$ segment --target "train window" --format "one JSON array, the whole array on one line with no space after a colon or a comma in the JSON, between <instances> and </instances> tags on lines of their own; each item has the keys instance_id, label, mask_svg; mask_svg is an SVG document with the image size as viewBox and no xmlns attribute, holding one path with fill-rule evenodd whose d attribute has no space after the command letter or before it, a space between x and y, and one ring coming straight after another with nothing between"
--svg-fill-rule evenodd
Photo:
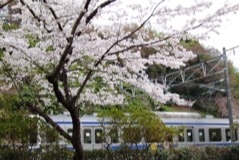
<instances>
[{"instance_id":1,"label":"train window","mask_svg":"<svg viewBox=\"0 0 239 160\"><path fill-rule=\"evenodd\" d=\"M205 133L204 129L199 129L199 140L200 142L204 142L205 140Z\"/></svg>"},{"instance_id":2,"label":"train window","mask_svg":"<svg viewBox=\"0 0 239 160\"><path fill-rule=\"evenodd\" d=\"M192 142L193 140L193 133L192 129L186 129L187 137L187 142Z\"/></svg>"},{"instance_id":3,"label":"train window","mask_svg":"<svg viewBox=\"0 0 239 160\"><path fill-rule=\"evenodd\" d=\"M95 129L95 143L103 143L103 133L102 129Z\"/></svg>"},{"instance_id":4,"label":"train window","mask_svg":"<svg viewBox=\"0 0 239 160\"><path fill-rule=\"evenodd\" d=\"M230 141L231 140L230 129L228 128L224 131L226 131L226 141ZM237 129L234 134L235 134L235 140L239 139L237 137L238 132L237 134Z\"/></svg>"},{"instance_id":5,"label":"train window","mask_svg":"<svg viewBox=\"0 0 239 160\"><path fill-rule=\"evenodd\" d=\"M222 140L221 133L221 129L219 128L211 129L213 128L209 129L209 141L221 141Z\"/></svg>"},{"instance_id":6,"label":"train window","mask_svg":"<svg viewBox=\"0 0 239 160\"><path fill-rule=\"evenodd\" d=\"M184 130L180 130L180 134L179 132L178 137L179 142L183 142L184 140Z\"/></svg>"},{"instance_id":7,"label":"train window","mask_svg":"<svg viewBox=\"0 0 239 160\"><path fill-rule=\"evenodd\" d=\"M226 129L226 141L230 141L231 140L230 129Z\"/></svg>"},{"instance_id":8,"label":"train window","mask_svg":"<svg viewBox=\"0 0 239 160\"><path fill-rule=\"evenodd\" d=\"M119 141L118 130L116 129L111 129L109 135L111 139L111 143L118 143Z\"/></svg>"},{"instance_id":9,"label":"train window","mask_svg":"<svg viewBox=\"0 0 239 160\"><path fill-rule=\"evenodd\" d=\"M91 129L84 129L84 143L92 143L91 133Z\"/></svg>"}]
</instances>

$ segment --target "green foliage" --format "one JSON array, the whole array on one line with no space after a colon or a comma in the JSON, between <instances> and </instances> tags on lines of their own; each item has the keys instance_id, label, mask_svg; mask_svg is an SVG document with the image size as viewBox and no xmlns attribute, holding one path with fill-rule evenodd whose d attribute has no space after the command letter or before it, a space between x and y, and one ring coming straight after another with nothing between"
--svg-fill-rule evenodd
<instances>
[{"instance_id":1,"label":"green foliage","mask_svg":"<svg viewBox=\"0 0 239 160\"><path fill-rule=\"evenodd\" d=\"M15 30L19 28L19 25L14 23L5 23L2 25L2 29L5 31L8 31Z\"/></svg>"},{"instance_id":2,"label":"green foliage","mask_svg":"<svg viewBox=\"0 0 239 160\"><path fill-rule=\"evenodd\" d=\"M207 53L203 54L198 54L198 58L199 62L203 62L211 60L213 58L212 55L208 54L210 53Z\"/></svg>"},{"instance_id":3,"label":"green foliage","mask_svg":"<svg viewBox=\"0 0 239 160\"><path fill-rule=\"evenodd\" d=\"M46 52L51 52L55 50L53 46L51 45L46 48Z\"/></svg>"},{"instance_id":4,"label":"green foliage","mask_svg":"<svg viewBox=\"0 0 239 160\"><path fill-rule=\"evenodd\" d=\"M0 96L0 142L5 143L12 146L19 145L19 144L24 145L31 143L36 143L37 127L36 128L37 123L37 119L29 116L28 112L23 109L23 105L17 94L11 93L7 93L3 94L3 92Z\"/></svg>"},{"instance_id":5,"label":"green foliage","mask_svg":"<svg viewBox=\"0 0 239 160\"><path fill-rule=\"evenodd\" d=\"M44 141L50 144L50 145L54 144L58 144L58 143L60 139L59 133L54 129L50 126L44 122L40 123L39 121L40 138L41 137L42 137L42 141Z\"/></svg>"},{"instance_id":6,"label":"green foliage","mask_svg":"<svg viewBox=\"0 0 239 160\"><path fill-rule=\"evenodd\" d=\"M202 98L197 101L194 105L194 109L195 107L196 109L201 111L205 113L205 114L209 114L212 115L216 117L217 115L217 108L215 104L207 100L211 98L209 97L205 97L207 98Z\"/></svg>"},{"instance_id":7,"label":"green foliage","mask_svg":"<svg viewBox=\"0 0 239 160\"><path fill-rule=\"evenodd\" d=\"M195 47L199 45L201 45L198 40L181 40L180 43L182 46L188 49L194 48Z\"/></svg>"},{"instance_id":8,"label":"green foliage","mask_svg":"<svg viewBox=\"0 0 239 160\"><path fill-rule=\"evenodd\" d=\"M152 142L158 142L163 141L163 140L165 136L164 132L166 132L166 127L163 123L159 118L159 117L152 112L148 110L141 109L135 108L131 108L129 114L130 114L128 122L130 123L129 127L134 126L136 123L137 125L135 126L138 126L139 130L138 132L134 132L138 135L142 137L144 137L145 141L149 143ZM127 138L134 137L129 134L128 136L130 136ZM139 134L140 133L142 134Z\"/></svg>"},{"instance_id":9,"label":"green foliage","mask_svg":"<svg viewBox=\"0 0 239 160\"><path fill-rule=\"evenodd\" d=\"M128 103L126 106L129 108L134 107L132 108L140 106L141 107L147 109L153 109L151 110L155 109L155 101L154 103L153 99L150 98L149 95L148 95L144 93L140 93L138 94L136 93L135 97L133 97L129 98Z\"/></svg>"},{"instance_id":10,"label":"green foliage","mask_svg":"<svg viewBox=\"0 0 239 160\"><path fill-rule=\"evenodd\" d=\"M124 143L129 143L134 144L140 142L140 140L144 137L146 143L159 142L166 140L169 136L173 134L174 130L169 128L164 125L164 124L157 115L156 115L151 111L150 110L139 107L128 107L121 110L122 109L112 108L100 112L99 115L103 120L108 120L113 123L112 124L109 128L115 128L119 129L123 131L122 137L121 138L123 139Z\"/></svg>"},{"instance_id":11,"label":"green foliage","mask_svg":"<svg viewBox=\"0 0 239 160\"><path fill-rule=\"evenodd\" d=\"M169 150L163 150L159 149L153 154L150 152L146 150L132 150L128 148L127 150L124 149L110 152L110 156L108 152L104 150L90 151L85 152L87 156L86 157L87 160L96 160L94 159L103 160L116 160L120 159L129 160L141 159L146 160L238 160L239 158L239 147L237 146L225 147L221 147L210 146L206 147L201 147L199 148L195 147L191 147L181 148Z\"/></svg>"},{"instance_id":12,"label":"green foliage","mask_svg":"<svg viewBox=\"0 0 239 160\"><path fill-rule=\"evenodd\" d=\"M37 89L36 86L32 86L29 84L23 84L21 88L21 93L20 93L22 96L25 102L29 102L33 103L37 101L37 91L36 93Z\"/></svg>"},{"instance_id":13,"label":"green foliage","mask_svg":"<svg viewBox=\"0 0 239 160\"><path fill-rule=\"evenodd\" d=\"M161 105L159 109L161 111L170 112L174 112L177 111L175 112L179 111L175 108L170 106L165 105Z\"/></svg>"},{"instance_id":14,"label":"green foliage","mask_svg":"<svg viewBox=\"0 0 239 160\"><path fill-rule=\"evenodd\" d=\"M1 48L0 50L0 61L1 61L4 55L4 52Z\"/></svg>"},{"instance_id":15,"label":"green foliage","mask_svg":"<svg viewBox=\"0 0 239 160\"><path fill-rule=\"evenodd\" d=\"M131 160L139 159L148 160L210 160L239 160L239 146L223 147L207 146L209 147L201 147L199 148L195 147L191 147L181 148L169 150L162 150L160 149L153 153L147 150L134 150L127 148L120 150L113 151L101 150L84 151L84 156L85 154L84 160ZM3 160L23 160L21 159L27 160L31 160L35 159L40 160L73 160L73 152L68 150L65 148L61 148L56 145L52 145L47 148L42 148L34 152L30 150L24 149L15 149L15 150L8 148L4 148L0 147L0 159Z\"/></svg>"},{"instance_id":16,"label":"green foliage","mask_svg":"<svg viewBox=\"0 0 239 160\"><path fill-rule=\"evenodd\" d=\"M157 50L151 47L144 47L141 49L141 53L142 57L147 58L151 55L155 54L157 51Z\"/></svg>"},{"instance_id":17,"label":"green foliage","mask_svg":"<svg viewBox=\"0 0 239 160\"><path fill-rule=\"evenodd\" d=\"M1 112L3 113L0 116L0 141L3 143L8 144L12 146L15 146L19 144L24 145L31 143L36 143L36 137L37 133L36 128L37 130L36 124L37 126L37 120L34 118L29 117L28 115L23 112L13 112L9 113L5 112Z\"/></svg>"},{"instance_id":18,"label":"green foliage","mask_svg":"<svg viewBox=\"0 0 239 160\"><path fill-rule=\"evenodd\" d=\"M235 99L239 100L239 72L230 62L228 66L229 76L230 82L230 86L232 90L232 93L235 98Z\"/></svg>"},{"instance_id":19,"label":"green foliage","mask_svg":"<svg viewBox=\"0 0 239 160\"><path fill-rule=\"evenodd\" d=\"M146 93L138 89L131 85L125 84L123 84L123 87L118 91L123 93L121 94L125 94L126 100L129 103L125 105L128 108L135 107L139 107L147 109L151 109L154 110L156 105L154 100Z\"/></svg>"},{"instance_id":20,"label":"green foliage","mask_svg":"<svg viewBox=\"0 0 239 160\"><path fill-rule=\"evenodd\" d=\"M43 152L42 148L41 149L36 151L25 149L16 149L14 150L10 148L0 148L0 159L3 160L72 160L73 158L73 152L70 151L64 148L60 148L59 146L49 146L48 148L44 148L44 150Z\"/></svg>"},{"instance_id":21,"label":"green foliage","mask_svg":"<svg viewBox=\"0 0 239 160\"><path fill-rule=\"evenodd\" d=\"M40 43L40 40L37 36L28 34L27 36L26 34L25 38L28 40L29 48L32 48L36 46L39 41Z\"/></svg>"},{"instance_id":22,"label":"green foliage","mask_svg":"<svg viewBox=\"0 0 239 160\"><path fill-rule=\"evenodd\" d=\"M96 93L98 92L105 86L106 82L105 84L102 78L103 77L94 77L94 81L95 83L93 85L95 94Z\"/></svg>"},{"instance_id":23,"label":"green foliage","mask_svg":"<svg viewBox=\"0 0 239 160\"><path fill-rule=\"evenodd\" d=\"M41 156L39 156L40 158L38 159L43 160L72 160L73 158L73 152L68 150L67 148L62 148L58 145L52 145L45 148L44 147L44 151L39 154Z\"/></svg>"},{"instance_id":24,"label":"green foliage","mask_svg":"<svg viewBox=\"0 0 239 160\"><path fill-rule=\"evenodd\" d=\"M146 71L149 77L149 78L154 79L156 79L161 75L166 73L167 69L166 67L161 65L157 65L153 64L154 65L150 65L147 70L148 71Z\"/></svg>"},{"instance_id":25,"label":"green foliage","mask_svg":"<svg viewBox=\"0 0 239 160\"><path fill-rule=\"evenodd\" d=\"M0 94L0 110L2 109L6 111L15 111L20 110L22 105L21 101L18 96L17 94L13 94L9 93L3 94L4 93Z\"/></svg>"}]
</instances>

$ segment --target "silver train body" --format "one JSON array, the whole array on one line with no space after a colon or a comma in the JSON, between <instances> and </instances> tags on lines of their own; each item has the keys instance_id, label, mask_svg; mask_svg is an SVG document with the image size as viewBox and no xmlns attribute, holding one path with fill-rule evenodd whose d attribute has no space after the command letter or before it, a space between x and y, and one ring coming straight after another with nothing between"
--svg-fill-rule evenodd
<instances>
[{"instance_id":1,"label":"silver train body","mask_svg":"<svg viewBox=\"0 0 239 160\"><path fill-rule=\"evenodd\" d=\"M232 145L230 138L229 119L224 119L214 118L210 116L203 118L197 113L175 112L155 112L159 116L166 126L173 127L179 127L183 128L181 132L176 136L174 136L171 143L175 147L182 147L191 145L198 146L209 146L207 145L225 146ZM102 124L99 122L99 118L95 115L85 115L80 118L81 126L81 137L84 150L104 149L108 145L101 139L103 131ZM70 116L66 114L56 115L50 117L67 132L70 134L72 133L72 122ZM114 139L110 139L110 146L113 150L119 148L122 141L118 135L120 134L120 131L116 131L115 135L117 135ZM70 143L60 139L59 144L72 149ZM143 147L147 144L141 140L137 145L137 147ZM236 130L235 133L236 141L232 144L237 144L238 136L238 130ZM234 122L239 124L239 120L235 118ZM158 146L162 146L162 143L158 143ZM107 125L108 121L104 123Z\"/></svg>"}]
</instances>

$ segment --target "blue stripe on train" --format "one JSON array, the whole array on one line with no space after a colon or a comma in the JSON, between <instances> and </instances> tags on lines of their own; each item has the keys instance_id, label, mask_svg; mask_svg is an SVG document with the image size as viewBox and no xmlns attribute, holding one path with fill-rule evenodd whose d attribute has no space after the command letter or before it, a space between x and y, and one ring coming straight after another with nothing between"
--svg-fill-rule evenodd
<instances>
[{"instance_id":1,"label":"blue stripe on train","mask_svg":"<svg viewBox=\"0 0 239 160\"><path fill-rule=\"evenodd\" d=\"M167 125L178 126L202 126L206 125L211 126L227 126L230 124L228 123L216 123L198 122L200 123L194 122L188 122L184 123L180 122L168 122L164 123ZM88 122L81 122L81 124L86 125L95 126L99 126L103 124L103 125L112 124L109 122L102 122L90 121ZM73 123L70 121L56 121L57 124L62 125L70 125Z\"/></svg>"}]
</instances>

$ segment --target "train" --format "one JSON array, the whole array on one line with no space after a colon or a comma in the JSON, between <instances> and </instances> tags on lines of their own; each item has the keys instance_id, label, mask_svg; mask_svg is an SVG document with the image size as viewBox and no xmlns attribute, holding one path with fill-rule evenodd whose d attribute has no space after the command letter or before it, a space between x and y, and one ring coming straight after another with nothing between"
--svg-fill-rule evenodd
<instances>
[{"instance_id":1,"label":"train","mask_svg":"<svg viewBox=\"0 0 239 160\"><path fill-rule=\"evenodd\" d=\"M176 135L172 137L170 144L174 147L197 146L199 147L212 145L219 146L227 146L237 144L239 144L238 137L239 130L235 128L235 142L231 142L230 129L229 124L229 120L225 118L215 118L211 116L202 117L200 114L191 112L155 112L166 126L171 127L181 128L181 131ZM110 132L114 132L110 138L106 140L102 138L104 131L104 127L102 127L102 122L96 113L91 115L85 115L80 117L81 127L81 136L82 143L84 150L91 150L104 149L109 146L112 149L118 149L122 143L122 139L120 135L122 131L115 129ZM72 123L71 118L69 114L63 114L59 115L52 115L51 118L70 135L72 134ZM63 140L59 140L59 145L64 146L70 149L72 147L70 143ZM146 145L143 139L137 143L137 147L144 148ZM47 142L39 141L35 147L42 145ZM157 142L158 147L163 147L163 142ZM234 119L235 124L239 123L239 119ZM105 125L110 125L110 122L104 122Z\"/></svg>"}]
</instances>

